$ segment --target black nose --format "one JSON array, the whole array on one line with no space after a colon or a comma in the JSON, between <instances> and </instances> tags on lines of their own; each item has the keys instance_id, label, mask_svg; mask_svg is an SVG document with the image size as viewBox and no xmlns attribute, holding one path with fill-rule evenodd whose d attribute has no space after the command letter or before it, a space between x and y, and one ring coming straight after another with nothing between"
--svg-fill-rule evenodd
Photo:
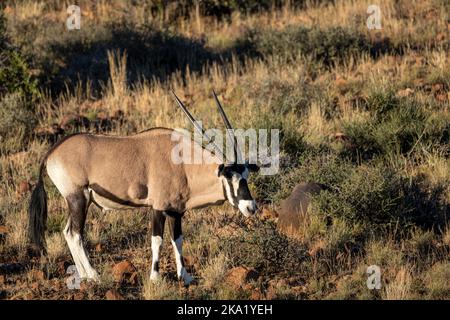
<instances>
[{"instance_id":1,"label":"black nose","mask_svg":"<svg viewBox=\"0 0 450 320\"><path fill-rule=\"evenodd\" d=\"M255 213L258 209L256 204L253 206L247 206L247 210L250 212Z\"/></svg>"}]
</instances>

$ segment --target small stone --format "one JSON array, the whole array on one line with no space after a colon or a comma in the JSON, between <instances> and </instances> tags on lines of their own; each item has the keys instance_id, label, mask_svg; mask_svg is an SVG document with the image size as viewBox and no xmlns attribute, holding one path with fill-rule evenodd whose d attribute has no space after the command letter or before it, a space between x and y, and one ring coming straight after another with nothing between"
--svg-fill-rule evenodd
<instances>
[{"instance_id":1,"label":"small stone","mask_svg":"<svg viewBox=\"0 0 450 320\"><path fill-rule=\"evenodd\" d=\"M258 272L253 269L240 266L241 267L236 267L230 270L227 275L226 280L226 282L235 288L240 288L246 284L250 281L255 280L258 278Z\"/></svg>"},{"instance_id":2,"label":"small stone","mask_svg":"<svg viewBox=\"0 0 450 320\"><path fill-rule=\"evenodd\" d=\"M447 95L445 94L440 94L436 95L436 100L440 102L445 102L447 99Z\"/></svg>"},{"instance_id":3,"label":"small stone","mask_svg":"<svg viewBox=\"0 0 450 320\"><path fill-rule=\"evenodd\" d=\"M115 265L112 270L113 276L116 282L121 282L126 280L130 280L131 277L134 272L136 272L136 269L132 263L126 260L123 261Z\"/></svg>"},{"instance_id":4,"label":"small stone","mask_svg":"<svg viewBox=\"0 0 450 320\"><path fill-rule=\"evenodd\" d=\"M439 92L444 89L444 85L440 83L435 83L437 84L432 85L432 90L434 93Z\"/></svg>"},{"instance_id":5,"label":"small stone","mask_svg":"<svg viewBox=\"0 0 450 320\"><path fill-rule=\"evenodd\" d=\"M103 245L101 243L97 243L99 244L96 244L95 249L96 252L101 253L103 250Z\"/></svg>"},{"instance_id":6,"label":"small stone","mask_svg":"<svg viewBox=\"0 0 450 320\"><path fill-rule=\"evenodd\" d=\"M5 226L0 226L0 234L7 234L8 232L8 228Z\"/></svg>"},{"instance_id":7,"label":"small stone","mask_svg":"<svg viewBox=\"0 0 450 320\"><path fill-rule=\"evenodd\" d=\"M17 188L17 192L22 195L27 193L31 191L31 184L27 181L22 181L18 184Z\"/></svg>"}]
</instances>

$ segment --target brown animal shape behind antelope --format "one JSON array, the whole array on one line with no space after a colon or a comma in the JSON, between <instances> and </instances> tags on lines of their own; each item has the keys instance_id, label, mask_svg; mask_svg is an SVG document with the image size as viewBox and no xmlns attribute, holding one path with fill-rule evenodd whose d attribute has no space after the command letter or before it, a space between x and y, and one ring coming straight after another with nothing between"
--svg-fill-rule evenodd
<instances>
[{"instance_id":1,"label":"brown animal shape behind antelope","mask_svg":"<svg viewBox=\"0 0 450 320\"><path fill-rule=\"evenodd\" d=\"M319 193L323 190L327 189L326 185L309 182L307 183L301 183L296 185L290 195L281 202L278 212L278 225L281 230L294 233L307 221L308 215L308 210L311 200L311 196Z\"/></svg>"}]
</instances>

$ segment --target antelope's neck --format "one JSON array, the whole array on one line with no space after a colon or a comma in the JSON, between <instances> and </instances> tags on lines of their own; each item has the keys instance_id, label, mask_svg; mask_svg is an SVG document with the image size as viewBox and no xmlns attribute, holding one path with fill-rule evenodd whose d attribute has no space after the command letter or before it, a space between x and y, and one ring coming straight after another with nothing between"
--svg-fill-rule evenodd
<instances>
[{"instance_id":1,"label":"antelope's neck","mask_svg":"<svg viewBox=\"0 0 450 320\"><path fill-rule=\"evenodd\" d=\"M206 165L189 165L186 171L190 193L189 194L189 198L186 204L186 210L204 207L211 205L220 205L226 200L221 179L217 175L217 164L210 165Z\"/></svg>"}]
</instances>

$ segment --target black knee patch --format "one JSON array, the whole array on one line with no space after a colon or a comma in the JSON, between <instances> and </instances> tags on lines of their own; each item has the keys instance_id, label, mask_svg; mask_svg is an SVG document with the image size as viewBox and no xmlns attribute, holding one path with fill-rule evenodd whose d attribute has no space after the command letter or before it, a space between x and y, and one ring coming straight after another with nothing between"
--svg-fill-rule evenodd
<instances>
[{"instance_id":1,"label":"black knee patch","mask_svg":"<svg viewBox=\"0 0 450 320\"><path fill-rule=\"evenodd\" d=\"M155 261L153 265L153 271L159 272L159 261Z\"/></svg>"},{"instance_id":2,"label":"black knee patch","mask_svg":"<svg viewBox=\"0 0 450 320\"><path fill-rule=\"evenodd\" d=\"M152 219L152 235L155 236L160 236L162 239L164 232L164 226L166 218L166 216L160 211L154 211L154 213Z\"/></svg>"},{"instance_id":3,"label":"black knee patch","mask_svg":"<svg viewBox=\"0 0 450 320\"><path fill-rule=\"evenodd\" d=\"M175 240L179 238L182 234L182 215L175 213L171 213L169 216L169 222L170 232L172 240Z\"/></svg>"},{"instance_id":4,"label":"black knee patch","mask_svg":"<svg viewBox=\"0 0 450 320\"><path fill-rule=\"evenodd\" d=\"M69 231L71 232L73 231L83 236L84 227L87 213L87 201L83 193L78 193L76 194L72 194L66 197L67 204L69 209L70 219Z\"/></svg>"}]
</instances>

